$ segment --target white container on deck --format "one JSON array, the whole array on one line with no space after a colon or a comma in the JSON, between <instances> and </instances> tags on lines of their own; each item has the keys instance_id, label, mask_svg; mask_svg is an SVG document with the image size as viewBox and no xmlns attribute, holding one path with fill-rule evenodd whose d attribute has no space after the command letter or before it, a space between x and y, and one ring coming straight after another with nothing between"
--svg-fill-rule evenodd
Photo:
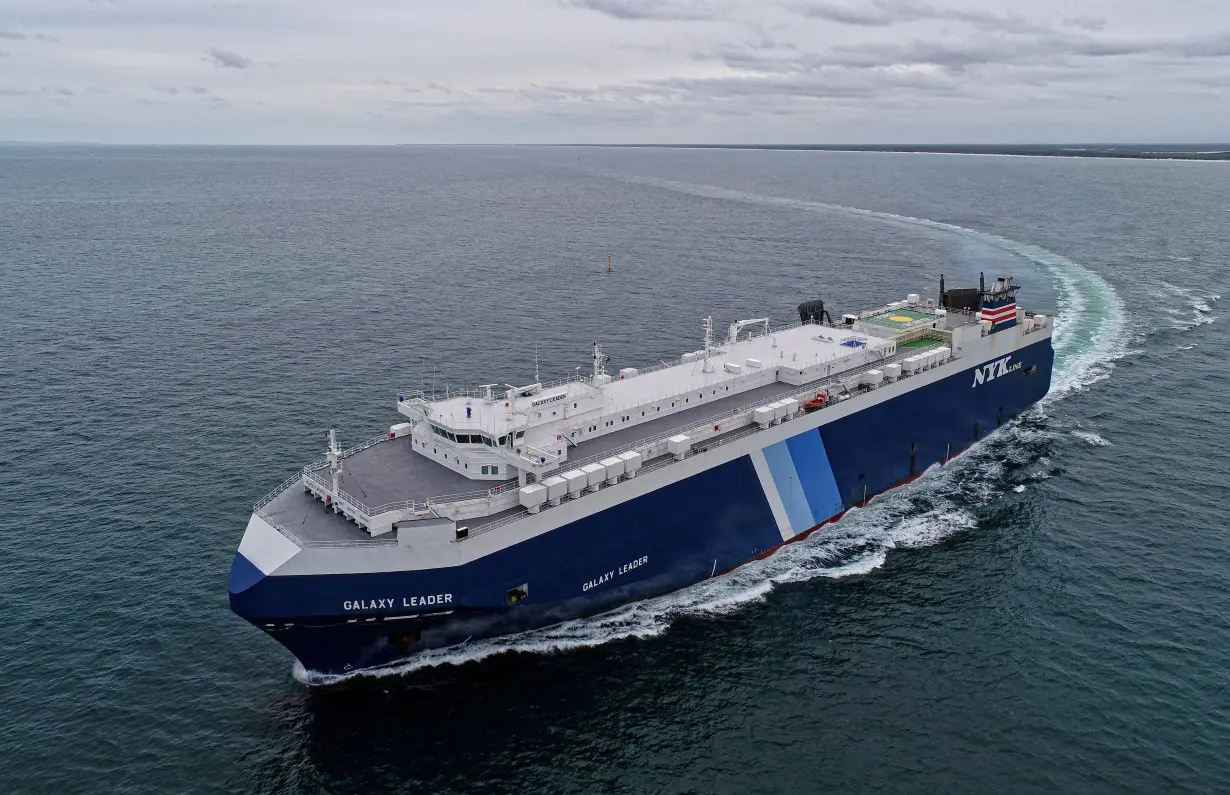
<instances>
[{"instance_id":1,"label":"white container on deck","mask_svg":"<svg viewBox=\"0 0 1230 795\"><path fill-rule=\"evenodd\" d=\"M581 471L586 475L588 487L592 489L597 490L606 479L606 470L603 465L596 463L591 463L581 467Z\"/></svg>"},{"instance_id":2,"label":"white container on deck","mask_svg":"<svg viewBox=\"0 0 1230 795\"><path fill-rule=\"evenodd\" d=\"M561 499L567 494L568 488L568 482L563 478L557 475L553 475L542 480L541 483L547 490L547 498L552 506L559 505Z\"/></svg>"},{"instance_id":3,"label":"white container on deck","mask_svg":"<svg viewBox=\"0 0 1230 795\"><path fill-rule=\"evenodd\" d=\"M519 489L520 504L531 513L537 513L541 507L547 501L547 489L541 484L536 483L524 486Z\"/></svg>"},{"instance_id":4,"label":"white container on deck","mask_svg":"<svg viewBox=\"0 0 1230 795\"><path fill-rule=\"evenodd\" d=\"M786 413L786 408L784 404L779 401L776 401L769 404L769 407L773 409L774 413L774 420L775 422L782 419Z\"/></svg>"},{"instance_id":5,"label":"white container on deck","mask_svg":"<svg viewBox=\"0 0 1230 795\"><path fill-rule=\"evenodd\" d=\"M863 376L863 383L873 388L878 387L883 381L884 375L882 371L877 369L866 371Z\"/></svg>"},{"instance_id":6,"label":"white container on deck","mask_svg":"<svg viewBox=\"0 0 1230 795\"><path fill-rule=\"evenodd\" d=\"M745 363L747 368L752 369L757 369L762 367L762 360L755 358L747 358Z\"/></svg>"},{"instance_id":7,"label":"white container on deck","mask_svg":"<svg viewBox=\"0 0 1230 795\"><path fill-rule=\"evenodd\" d=\"M624 461L617 457L610 457L598 462L606 469L606 482L611 485L615 484L620 476L624 473L625 467Z\"/></svg>"},{"instance_id":8,"label":"white container on deck","mask_svg":"<svg viewBox=\"0 0 1230 795\"><path fill-rule=\"evenodd\" d=\"M639 374L638 368L622 368L619 372L620 378L623 379L630 378Z\"/></svg>"},{"instance_id":9,"label":"white container on deck","mask_svg":"<svg viewBox=\"0 0 1230 795\"><path fill-rule=\"evenodd\" d=\"M640 468L643 457L639 451L627 451L616 456L624 462L624 473L629 477L634 477L636 472Z\"/></svg>"},{"instance_id":10,"label":"white container on deck","mask_svg":"<svg viewBox=\"0 0 1230 795\"><path fill-rule=\"evenodd\" d=\"M906 299L908 304L917 304L920 302L920 298L919 294L908 294Z\"/></svg>"},{"instance_id":11,"label":"white container on deck","mask_svg":"<svg viewBox=\"0 0 1230 795\"><path fill-rule=\"evenodd\" d=\"M893 363L885 366L885 376L890 381L895 381L901 376L902 370L902 365L899 363Z\"/></svg>"},{"instance_id":12,"label":"white container on deck","mask_svg":"<svg viewBox=\"0 0 1230 795\"><path fill-rule=\"evenodd\" d=\"M937 352L937 363L944 363L951 357L951 349L948 347L940 347Z\"/></svg>"},{"instance_id":13,"label":"white container on deck","mask_svg":"<svg viewBox=\"0 0 1230 795\"><path fill-rule=\"evenodd\" d=\"M753 410L753 419L762 429L768 427L774 419L774 409L769 406L760 406Z\"/></svg>"},{"instance_id":14,"label":"white container on deck","mask_svg":"<svg viewBox=\"0 0 1230 795\"><path fill-rule=\"evenodd\" d=\"M588 476L585 472L578 470L571 470L561 474L561 476L567 483L567 490L568 494L574 497L579 496L582 491L587 487L588 481Z\"/></svg>"},{"instance_id":15,"label":"white container on deck","mask_svg":"<svg viewBox=\"0 0 1230 795\"><path fill-rule=\"evenodd\" d=\"M390 438L399 438L410 433L412 429L412 424L408 422L404 422L390 426L389 434Z\"/></svg>"},{"instance_id":16,"label":"white container on deck","mask_svg":"<svg viewBox=\"0 0 1230 795\"><path fill-rule=\"evenodd\" d=\"M780 401L785 408L785 417L788 418L793 417L799 410L799 401L793 398L785 398Z\"/></svg>"},{"instance_id":17,"label":"white container on deck","mask_svg":"<svg viewBox=\"0 0 1230 795\"><path fill-rule=\"evenodd\" d=\"M681 357L682 362L688 363L691 362L695 362L698 358L697 354L693 352L687 352L689 353L684 353Z\"/></svg>"},{"instance_id":18,"label":"white container on deck","mask_svg":"<svg viewBox=\"0 0 1230 795\"><path fill-rule=\"evenodd\" d=\"M902 364L904 371L908 374L914 374L919 368L918 356L912 356L905 359Z\"/></svg>"},{"instance_id":19,"label":"white container on deck","mask_svg":"<svg viewBox=\"0 0 1230 795\"><path fill-rule=\"evenodd\" d=\"M725 362L724 367L725 371L729 373L738 374L742 372L742 365L736 363L730 362Z\"/></svg>"},{"instance_id":20,"label":"white container on deck","mask_svg":"<svg viewBox=\"0 0 1230 795\"><path fill-rule=\"evenodd\" d=\"M691 439L686 435L681 434L669 438L667 441L668 452L676 457L676 459L682 460L690 449L691 445Z\"/></svg>"}]
</instances>

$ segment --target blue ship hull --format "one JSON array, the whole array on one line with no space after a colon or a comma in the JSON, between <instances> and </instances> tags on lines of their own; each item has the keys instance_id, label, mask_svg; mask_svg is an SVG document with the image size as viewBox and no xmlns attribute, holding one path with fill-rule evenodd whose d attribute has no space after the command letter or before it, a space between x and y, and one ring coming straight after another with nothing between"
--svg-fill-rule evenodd
<instances>
[{"instance_id":1,"label":"blue ship hull","mask_svg":"<svg viewBox=\"0 0 1230 795\"><path fill-rule=\"evenodd\" d=\"M768 554L786 542L751 454L733 460L460 566L419 571L350 574L266 576L237 553L228 582L232 609L286 646L310 672L327 676L389 664L429 649L519 632L601 612L624 603L680 589ZM947 460L1036 403L1049 389L1054 354L1049 337L1013 352L1016 371L982 383L975 376L981 364L764 448L762 452L793 531L789 541L798 540L875 495L908 481L934 464ZM528 584L526 598L509 605L509 591ZM364 606L358 614L340 610L345 602Z\"/></svg>"}]
</instances>

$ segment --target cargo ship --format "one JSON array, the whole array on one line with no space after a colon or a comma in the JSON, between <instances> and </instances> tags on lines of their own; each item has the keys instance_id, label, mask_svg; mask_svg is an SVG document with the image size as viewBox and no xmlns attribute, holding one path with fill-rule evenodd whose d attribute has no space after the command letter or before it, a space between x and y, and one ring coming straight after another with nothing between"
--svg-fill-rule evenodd
<instances>
[{"instance_id":1,"label":"cargo ship","mask_svg":"<svg viewBox=\"0 0 1230 795\"><path fill-rule=\"evenodd\" d=\"M942 275L937 298L911 294L875 309L832 317L820 299L798 305L798 321L779 326L764 317L734 322L718 337L711 317L701 322L700 347L649 367L608 371L609 356L594 343L586 374L550 383L486 384L465 391L406 391L396 396L397 422L373 439L345 450L330 430L325 457L303 468L255 504L229 574L230 608L291 651L315 684L394 664L425 651L531 630L688 587L807 537L878 495L945 463L1037 402L1049 391L1053 361L1051 317L1019 307L1012 278L946 291Z\"/></svg>"}]
</instances>

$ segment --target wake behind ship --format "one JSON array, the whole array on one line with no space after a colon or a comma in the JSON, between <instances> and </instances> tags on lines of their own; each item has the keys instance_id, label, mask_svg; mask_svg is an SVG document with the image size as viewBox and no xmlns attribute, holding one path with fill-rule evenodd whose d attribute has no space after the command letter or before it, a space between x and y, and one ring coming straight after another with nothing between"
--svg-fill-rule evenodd
<instances>
[{"instance_id":1,"label":"wake behind ship","mask_svg":"<svg viewBox=\"0 0 1230 795\"><path fill-rule=\"evenodd\" d=\"M327 457L304 468L256 504L229 574L231 609L289 648L316 682L402 660L419 652L537 628L693 585L805 537L876 495L945 462L1040 399L1049 390L1053 358L1050 318L1018 308L1013 280L945 292L942 276L939 301L914 294L869 312L843 315L835 324L820 300L799 305L799 323L774 328L766 317L732 323L723 341L714 339L712 318L704 319L702 348L653 367L606 372L607 356L594 344L591 373L558 382L520 386L486 384L473 391L400 394L395 405L403 420L381 436L344 451L331 431Z\"/></svg>"}]
</instances>

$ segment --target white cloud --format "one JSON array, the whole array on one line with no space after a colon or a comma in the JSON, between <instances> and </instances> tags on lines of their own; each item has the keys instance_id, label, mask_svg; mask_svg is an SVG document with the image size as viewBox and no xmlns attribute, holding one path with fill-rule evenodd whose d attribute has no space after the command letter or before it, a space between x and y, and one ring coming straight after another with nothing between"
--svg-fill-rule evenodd
<instances>
[{"instance_id":1,"label":"white cloud","mask_svg":"<svg viewBox=\"0 0 1230 795\"><path fill-rule=\"evenodd\" d=\"M837 142L1151 140L1224 140L1230 137L1224 75L1230 71L1230 5L1221 0L1186 0L1171 5L1145 0L727 0L485 0L433 4L395 0L200 0L5 0L0 76L0 139L202 142Z\"/></svg>"}]
</instances>

